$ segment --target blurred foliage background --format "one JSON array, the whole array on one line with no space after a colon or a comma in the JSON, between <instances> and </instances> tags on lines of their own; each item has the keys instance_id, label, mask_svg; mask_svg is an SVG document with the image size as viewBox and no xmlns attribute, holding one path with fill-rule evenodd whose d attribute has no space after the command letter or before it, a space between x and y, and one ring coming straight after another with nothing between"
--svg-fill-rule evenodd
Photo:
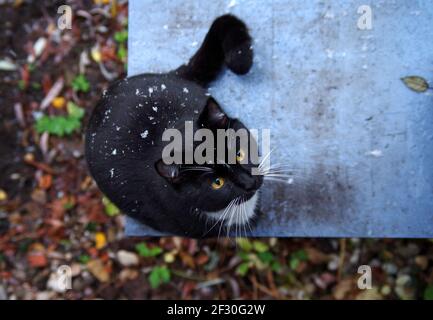
<instances>
[{"instance_id":1,"label":"blurred foliage background","mask_svg":"<svg viewBox=\"0 0 433 320\"><path fill-rule=\"evenodd\" d=\"M190 299L258 298L263 299L433 299L433 250L431 240L311 239L212 239L199 241L174 237L134 239L123 237L123 219L118 209L102 195L90 177L83 156L83 131L92 109L109 82L126 75L128 3L120 0L34 1L0 1L0 118L0 299L116 299L120 298L135 299L175 298ZM68 264L72 271L72 289L65 292L56 286L57 267ZM73 14L72 30L57 29L58 7L64 4L71 5ZM358 290L358 265L371 265L373 289Z\"/></svg>"}]
</instances>

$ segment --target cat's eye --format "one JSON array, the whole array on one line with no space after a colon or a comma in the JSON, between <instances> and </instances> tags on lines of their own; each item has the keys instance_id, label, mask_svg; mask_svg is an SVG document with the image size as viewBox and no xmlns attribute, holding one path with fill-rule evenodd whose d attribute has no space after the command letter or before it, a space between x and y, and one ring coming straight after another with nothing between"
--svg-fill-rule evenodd
<instances>
[{"instance_id":1,"label":"cat's eye","mask_svg":"<svg viewBox=\"0 0 433 320\"><path fill-rule=\"evenodd\" d=\"M241 149L240 148L237 152L236 157L237 162L242 162L240 161L244 160L245 156L245 154L243 150Z\"/></svg>"},{"instance_id":2,"label":"cat's eye","mask_svg":"<svg viewBox=\"0 0 433 320\"><path fill-rule=\"evenodd\" d=\"M211 185L214 190L217 190L221 188L224 184L224 178L220 177L218 177L213 180Z\"/></svg>"}]
</instances>

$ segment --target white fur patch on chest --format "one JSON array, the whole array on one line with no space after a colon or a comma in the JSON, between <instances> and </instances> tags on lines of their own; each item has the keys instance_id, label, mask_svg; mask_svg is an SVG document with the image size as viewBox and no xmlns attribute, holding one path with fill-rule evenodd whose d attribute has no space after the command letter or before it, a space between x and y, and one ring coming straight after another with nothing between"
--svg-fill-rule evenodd
<instances>
[{"instance_id":1,"label":"white fur patch on chest","mask_svg":"<svg viewBox=\"0 0 433 320\"><path fill-rule=\"evenodd\" d=\"M230 227L234 225L242 225L246 224L253 218L258 201L258 192L256 192L249 200L241 202L239 198L234 199L227 207L221 210L213 212L204 212L204 214L213 220L218 221L224 221L224 225L227 227Z\"/></svg>"}]
</instances>

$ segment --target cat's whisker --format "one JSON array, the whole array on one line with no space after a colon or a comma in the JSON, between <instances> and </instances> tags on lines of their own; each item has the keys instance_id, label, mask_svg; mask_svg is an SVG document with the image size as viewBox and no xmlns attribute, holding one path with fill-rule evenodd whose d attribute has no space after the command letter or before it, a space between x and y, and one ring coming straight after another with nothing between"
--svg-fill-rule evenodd
<instances>
[{"instance_id":1,"label":"cat's whisker","mask_svg":"<svg viewBox=\"0 0 433 320\"><path fill-rule=\"evenodd\" d=\"M221 226L223 226L225 221L227 220L226 217L229 217L229 222L226 224L229 226L225 226L227 234L228 234L229 230L228 232L227 229L230 229L230 222L233 215L233 211L234 211L236 207L236 203L238 198L235 198L232 205L227 212L224 218L223 219Z\"/></svg>"},{"instance_id":2,"label":"cat's whisker","mask_svg":"<svg viewBox=\"0 0 433 320\"><path fill-rule=\"evenodd\" d=\"M273 152L274 148L272 149L267 153L265 157L264 156L262 160L261 160L259 165L257 166L260 168L262 167L265 162L272 152Z\"/></svg>"},{"instance_id":3,"label":"cat's whisker","mask_svg":"<svg viewBox=\"0 0 433 320\"><path fill-rule=\"evenodd\" d=\"M204 236L208 234L221 220L222 222L222 219L232 204L234 200L232 200L226 207L223 212L214 224L204 235Z\"/></svg>"},{"instance_id":4,"label":"cat's whisker","mask_svg":"<svg viewBox=\"0 0 433 320\"><path fill-rule=\"evenodd\" d=\"M238 213L239 207L239 203L241 198L239 197L238 196L236 203L235 201L235 206L232 214L228 223L229 225L228 231L227 233L227 237L230 238L230 232L232 224L233 219L236 219ZM236 236L236 230L235 231L235 238ZM236 226L234 227L236 228Z\"/></svg>"},{"instance_id":5,"label":"cat's whisker","mask_svg":"<svg viewBox=\"0 0 433 320\"><path fill-rule=\"evenodd\" d=\"M242 204L242 226L244 230L245 235L245 239L247 236L247 229L246 225L248 222L248 217L246 207L245 200Z\"/></svg>"},{"instance_id":6,"label":"cat's whisker","mask_svg":"<svg viewBox=\"0 0 433 320\"><path fill-rule=\"evenodd\" d=\"M224 224L225 218L229 213L232 208L233 207L236 200L236 198L232 200L226 208L221 216L217 222L217 224L219 220L221 223L219 229L218 236L217 238L219 239L222 227Z\"/></svg>"},{"instance_id":7,"label":"cat's whisker","mask_svg":"<svg viewBox=\"0 0 433 320\"><path fill-rule=\"evenodd\" d=\"M293 183L295 182L290 179L283 179L279 178L269 177L270 178L265 178L265 181L269 181L283 183L290 185L295 184Z\"/></svg>"}]
</instances>

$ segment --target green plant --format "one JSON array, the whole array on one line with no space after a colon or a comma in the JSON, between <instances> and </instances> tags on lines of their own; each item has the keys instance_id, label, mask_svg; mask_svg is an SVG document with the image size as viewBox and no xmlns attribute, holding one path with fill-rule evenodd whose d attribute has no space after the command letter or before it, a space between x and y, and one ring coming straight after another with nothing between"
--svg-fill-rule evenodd
<instances>
[{"instance_id":1,"label":"green plant","mask_svg":"<svg viewBox=\"0 0 433 320\"><path fill-rule=\"evenodd\" d=\"M251 268L255 268L259 270L271 269L273 272L278 272L282 269L280 264L272 252L269 251L269 246L265 243L261 241L256 240L252 242L247 239L238 239L237 243L242 250L238 254L242 261L238 266L236 270L236 273L242 276L245 276Z\"/></svg>"},{"instance_id":2,"label":"green plant","mask_svg":"<svg viewBox=\"0 0 433 320\"><path fill-rule=\"evenodd\" d=\"M83 254L78 257L78 261L83 264L87 264L91 259L90 260L90 256Z\"/></svg>"},{"instance_id":3,"label":"green plant","mask_svg":"<svg viewBox=\"0 0 433 320\"><path fill-rule=\"evenodd\" d=\"M156 247L149 248L144 242L140 242L142 243L139 243L135 246L136 250L140 256L145 257L154 257L162 253L163 250L159 247L155 246Z\"/></svg>"},{"instance_id":4,"label":"green plant","mask_svg":"<svg viewBox=\"0 0 433 320\"><path fill-rule=\"evenodd\" d=\"M103 197L102 200L103 206L104 204L105 213L109 216L115 216L119 214L120 212L120 211L107 197Z\"/></svg>"},{"instance_id":5,"label":"green plant","mask_svg":"<svg viewBox=\"0 0 433 320\"><path fill-rule=\"evenodd\" d=\"M79 92L81 92L80 91L85 93L89 91L90 89L90 84L86 78L83 74L79 74L73 79L72 83L72 87L74 91Z\"/></svg>"},{"instance_id":6,"label":"green plant","mask_svg":"<svg viewBox=\"0 0 433 320\"><path fill-rule=\"evenodd\" d=\"M23 80L19 80L18 82L18 86L19 90L24 91L26 88L26 82Z\"/></svg>"},{"instance_id":7,"label":"green plant","mask_svg":"<svg viewBox=\"0 0 433 320\"><path fill-rule=\"evenodd\" d=\"M118 49L117 52L117 57L123 62L125 62L127 57L127 52L126 47L122 44L121 44Z\"/></svg>"},{"instance_id":8,"label":"green plant","mask_svg":"<svg viewBox=\"0 0 433 320\"><path fill-rule=\"evenodd\" d=\"M427 300L433 300L433 285L430 285L425 289L424 294L424 299Z\"/></svg>"},{"instance_id":9,"label":"green plant","mask_svg":"<svg viewBox=\"0 0 433 320\"><path fill-rule=\"evenodd\" d=\"M38 133L47 132L54 135L61 136L68 135L79 129L81 126L81 118L84 116L85 110L81 108L72 102L68 102L67 106L68 116L43 116L36 120L36 129Z\"/></svg>"},{"instance_id":10,"label":"green plant","mask_svg":"<svg viewBox=\"0 0 433 320\"><path fill-rule=\"evenodd\" d=\"M309 260L308 259L308 255L306 251L301 249L292 253L289 260L289 264L290 266L293 270L297 269L297 268L301 262Z\"/></svg>"},{"instance_id":11,"label":"green plant","mask_svg":"<svg viewBox=\"0 0 433 320\"><path fill-rule=\"evenodd\" d=\"M152 270L150 274L148 279L152 288L158 288L161 284L170 282L171 277L171 273L169 269L165 266L155 266Z\"/></svg>"},{"instance_id":12,"label":"green plant","mask_svg":"<svg viewBox=\"0 0 433 320\"><path fill-rule=\"evenodd\" d=\"M125 29L114 33L114 40L119 43L124 43L128 38L128 33L127 29Z\"/></svg>"}]
</instances>

